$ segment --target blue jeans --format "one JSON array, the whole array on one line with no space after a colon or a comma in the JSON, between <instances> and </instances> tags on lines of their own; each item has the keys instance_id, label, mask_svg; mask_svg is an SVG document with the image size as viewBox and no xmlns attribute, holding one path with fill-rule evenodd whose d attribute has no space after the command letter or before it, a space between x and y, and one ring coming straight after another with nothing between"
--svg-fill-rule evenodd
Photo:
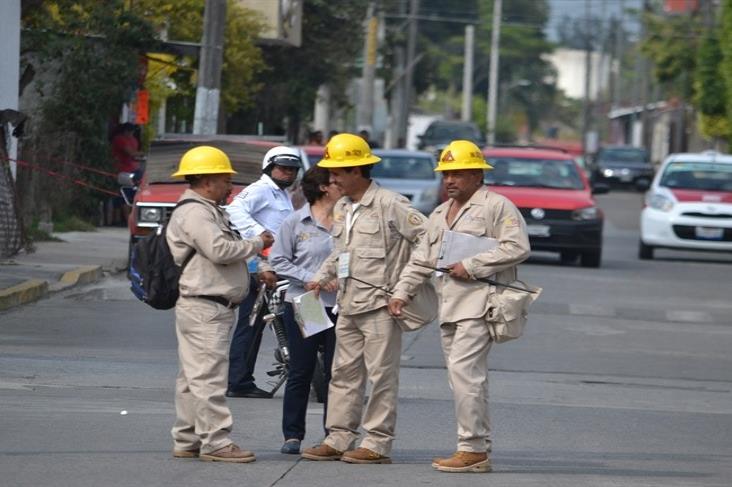
<instances>
[{"instance_id":1,"label":"blue jeans","mask_svg":"<svg viewBox=\"0 0 732 487\"><path fill-rule=\"evenodd\" d=\"M288 376L285 388L283 407L282 429L285 440L290 439L304 440L307 407L312 379L316 363L318 350L321 344L324 348L324 367L326 387L330 381L332 364L336 341L335 327L329 329L308 338L303 338L299 328L295 321L293 309L291 303L286 303L283 317L287 333L287 339L290 352L290 359ZM332 314L332 308L326 308L327 314L335 324L336 316ZM327 392L324 406L323 425L325 426L327 407Z\"/></svg>"},{"instance_id":2,"label":"blue jeans","mask_svg":"<svg viewBox=\"0 0 732 487\"><path fill-rule=\"evenodd\" d=\"M229 356L228 392L245 392L256 387L253 374L262 338L262 332L265 325L261 319L253 326L249 326L249 317L257 297L259 285L254 278L250 276L250 285L249 292L240 306L236 328L232 337Z\"/></svg>"}]
</instances>

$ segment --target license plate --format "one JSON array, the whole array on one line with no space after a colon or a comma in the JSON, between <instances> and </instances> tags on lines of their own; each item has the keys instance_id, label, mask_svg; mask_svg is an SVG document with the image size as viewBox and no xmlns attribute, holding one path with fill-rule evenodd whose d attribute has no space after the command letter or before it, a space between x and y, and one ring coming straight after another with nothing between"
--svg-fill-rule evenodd
<instances>
[{"instance_id":1,"label":"license plate","mask_svg":"<svg viewBox=\"0 0 732 487\"><path fill-rule=\"evenodd\" d=\"M550 227L547 225L527 225L527 229L529 236L540 237L550 237Z\"/></svg>"},{"instance_id":2,"label":"license plate","mask_svg":"<svg viewBox=\"0 0 732 487\"><path fill-rule=\"evenodd\" d=\"M620 181L625 182L632 182L633 178L633 174L629 173L621 173L620 178L619 176Z\"/></svg>"},{"instance_id":3,"label":"license plate","mask_svg":"<svg viewBox=\"0 0 732 487\"><path fill-rule=\"evenodd\" d=\"M724 228L705 227L701 227L697 226L695 229L695 234L698 239L717 240L721 240L723 237Z\"/></svg>"}]
</instances>

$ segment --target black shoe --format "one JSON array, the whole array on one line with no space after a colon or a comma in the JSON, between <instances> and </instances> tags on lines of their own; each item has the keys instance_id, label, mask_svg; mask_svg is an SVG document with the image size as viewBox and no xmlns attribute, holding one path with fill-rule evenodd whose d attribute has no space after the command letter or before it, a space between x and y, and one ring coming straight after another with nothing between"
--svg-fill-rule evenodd
<instances>
[{"instance_id":1,"label":"black shoe","mask_svg":"<svg viewBox=\"0 0 732 487\"><path fill-rule=\"evenodd\" d=\"M253 388L244 390L234 390L236 391L229 390L225 393L226 397L237 398L271 398L272 396L269 392L265 391L255 386Z\"/></svg>"},{"instance_id":2,"label":"black shoe","mask_svg":"<svg viewBox=\"0 0 732 487\"><path fill-rule=\"evenodd\" d=\"M284 454L299 454L300 452L301 441L297 439L287 439L281 448L280 452Z\"/></svg>"}]
</instances>

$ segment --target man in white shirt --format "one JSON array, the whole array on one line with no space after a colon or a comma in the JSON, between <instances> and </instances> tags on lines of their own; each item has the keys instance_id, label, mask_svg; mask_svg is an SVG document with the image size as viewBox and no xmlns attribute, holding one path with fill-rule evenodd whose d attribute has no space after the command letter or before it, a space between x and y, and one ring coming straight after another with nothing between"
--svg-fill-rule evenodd
<instances>
[{"instance_id":1,"label":"man in white shirt","mask_svg":"<svg viewBox=\"0 0 732 487\"><path fill-rule=\"evenodd\" d=\"M269 150L263 158L261 178L240 192L226 208L232 223L245 239L260 235L266 231L276 233L284 219L294 211L289 195L286 190L295 180L302 163L299 149L279 145ZM239 317L230 348L230 360L227 396L265 398L271 397L269 393L257 387L253 375L255 364L261 341L263 327L261 322L249 327L249 318L258 290L257 280L252 277L249 293L239 308ZM276 281L276 275L265 259L259 259L257 272L259 280L274 288Z\"/></svg>"}]
</instances>

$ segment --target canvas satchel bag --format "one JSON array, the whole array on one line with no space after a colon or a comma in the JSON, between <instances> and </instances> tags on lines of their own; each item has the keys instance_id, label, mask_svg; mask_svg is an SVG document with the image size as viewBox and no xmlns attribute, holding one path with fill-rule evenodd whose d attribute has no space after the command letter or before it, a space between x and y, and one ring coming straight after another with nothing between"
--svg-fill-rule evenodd
<instances>
[{"instance_id":1,"label":"canvas satchel bag","mask_svg":"<svg viewBox=\"0 0 732 487\"><path fill-rule=\"evenodd\" d=\"M438 297L431 279L425 281L418 287L414 296L402 309L401 316L395 318L402 330L406 332L418 330L437 319L438 315Z\"/></svg>"},{"instance_id":2,"label":"canvas satchel bag","mask_svg":"<svg viewBox=\"0 0 732 487\"><path fill-rule=\"evenodd\" d=\"M485 318L491 338L496 343L503 343L521 337L528 317L528 308L541 294L542 288L528 287L523 281L515 280L509 285L530 289L533 293L513 289L501 286L496 286L496 293L491 297L492 301Z\"/></svg>"}]
</instances>

